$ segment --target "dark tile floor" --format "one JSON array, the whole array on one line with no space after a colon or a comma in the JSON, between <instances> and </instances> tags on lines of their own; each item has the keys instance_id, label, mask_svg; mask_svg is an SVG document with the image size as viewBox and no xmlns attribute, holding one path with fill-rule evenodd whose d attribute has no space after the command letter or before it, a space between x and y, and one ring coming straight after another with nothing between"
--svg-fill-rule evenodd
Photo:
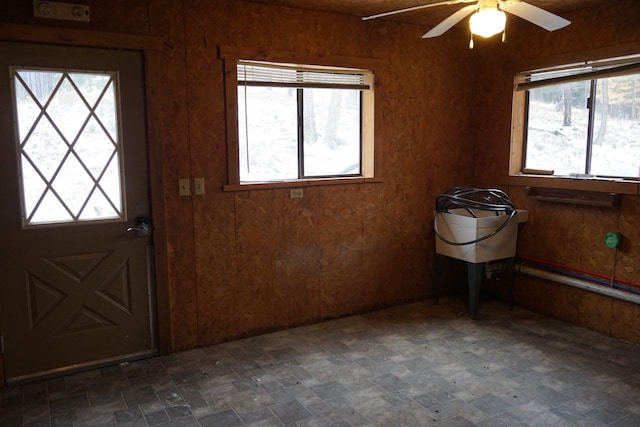
<instances>
[{"instance_id":1,"label":"dark tile floor","mask_svg":"<svg viewBox=\"0 0 640 427\"><path fill-rule=\"evenodd\" d=\"M503 302L484 302L478 321L469 320L462 300L448 299L437 305L428 301L132 363L124 364L0 391L0 426L141 426L154 425L187 426L365 426L573 426L640 426L640 347L516 308L511 312Z\"/></svg>"}]
</instances>

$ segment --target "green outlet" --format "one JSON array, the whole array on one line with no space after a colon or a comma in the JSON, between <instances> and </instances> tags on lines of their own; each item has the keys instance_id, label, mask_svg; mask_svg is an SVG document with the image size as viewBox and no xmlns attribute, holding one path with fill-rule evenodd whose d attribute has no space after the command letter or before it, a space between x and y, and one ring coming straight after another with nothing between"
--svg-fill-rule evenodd
<instances>
[{"instance_id":1,"label":"green outlet","mask_svg":"<svg viewBox=\"0 0 640 427\"><path fill-rule=\"evenodd\" d=\"M620 233L614 232L608 232L606 235L604 240L607 247L611 248L615 248L619 247L622 241L622 237Z\"/></svg>"}]
</instances>

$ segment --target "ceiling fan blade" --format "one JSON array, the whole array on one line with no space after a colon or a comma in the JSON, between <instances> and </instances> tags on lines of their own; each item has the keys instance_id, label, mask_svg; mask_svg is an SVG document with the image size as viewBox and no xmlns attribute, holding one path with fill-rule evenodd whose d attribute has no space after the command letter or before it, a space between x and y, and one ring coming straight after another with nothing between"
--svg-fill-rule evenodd
<instances>
[{"instance_id":1,"label":"ceiling fan blade","mask_svg":"<svg viewBox=\"0 0 640 427\"><path fill-rule=\"evenodd\" d=\"M504 11L510 13L541 27L549 31L555 31L568 25L572 22L559 16L525 2L521 1L506 1L501 3L500 8Z\"/></svg>"},{"instance_id":2,"label":"ceiling fan blade","mask_svg":"<svg viewBox=\"0 0 640 427\"><path fill-rule=\"evenodd\" d=\"M477 4L472 4L474 5L469 5L462 8L453 14L429 31L422 36L422 38L431 38L439 36L451 28L466 17L472 13L478 8Z\"/></svg>"},{"instance_id":3,"label":"ceiling fan blade","mask_svg":"<svg viewBox=\"0 0 640 427\"><path fill-rule=\"evenodd\" d=\"M363 21L370 20L392 15L413 11L428 8L439 6L450 5L462 4L467 3L477 3L478 0L448 0L435 3L426 4L392 11L377 14L368 16L362 18Z\"/></svg>"}]
</instances>

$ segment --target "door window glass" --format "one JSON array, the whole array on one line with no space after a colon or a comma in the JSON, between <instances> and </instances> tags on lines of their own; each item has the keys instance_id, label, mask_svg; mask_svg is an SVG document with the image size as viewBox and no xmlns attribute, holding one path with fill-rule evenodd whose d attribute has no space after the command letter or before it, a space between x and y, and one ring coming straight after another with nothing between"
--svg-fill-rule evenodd
<instances>
[{"instance_id":1,"label":"door window glass","mask_svg":"<svg viewBox=\"0 0 640 427\"><path fill-rule=\"evenodd\" d=\"M117 73L111 72L90 72L13 68L12 73L18 140L18 147L23 208L23 221L25 226L42 224L83 222L87 221L124 219L122 179L121 174L122 149L119 135Z\"/></svg>"}]
</instances>

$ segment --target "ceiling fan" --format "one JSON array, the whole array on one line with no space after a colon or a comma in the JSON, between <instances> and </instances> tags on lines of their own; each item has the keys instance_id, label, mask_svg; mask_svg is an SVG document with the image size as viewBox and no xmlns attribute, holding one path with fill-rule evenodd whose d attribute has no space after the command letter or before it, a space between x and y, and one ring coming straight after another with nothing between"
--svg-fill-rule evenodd
<instances>
[{"instance_id":1,"label":"ceiling fan","mask_svg":"<svg viewBox=\"0 0 640 427\"><path fill-rule=\"evenodd\" d=\"M505 12L515 15L549 31L557 30L570 24L571 22L559 16L520 0L449 0L416 6L363 17L364 21L412 11L439 6L463 4L467 4L423 35L422 38L433 38L441 35L468 16L473 14L470 19L471 40L469 47L473 48L473 36L476 35L487 38L502 32L502 40L505 41L505 35L504 31L506 22Z\"/></svg>"}]
</instances>

